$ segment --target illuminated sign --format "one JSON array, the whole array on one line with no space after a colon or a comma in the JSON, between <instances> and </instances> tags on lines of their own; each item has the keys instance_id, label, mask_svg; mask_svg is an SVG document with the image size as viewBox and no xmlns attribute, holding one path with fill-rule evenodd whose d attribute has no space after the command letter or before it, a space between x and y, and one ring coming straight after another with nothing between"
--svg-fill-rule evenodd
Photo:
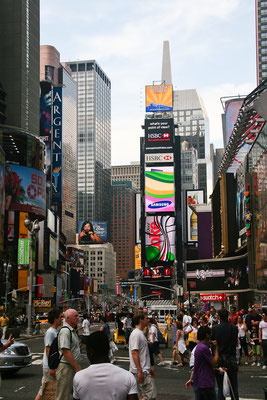
<instances>
[{"instance_id":1,"label":"illuminated sign","mask_svg":"<svg viewBox=\"0 0 267 400\"><path fill-rule=\"evenodd\" d=\"M168 118L164 119L145 119L145 153L166 152L173 152L174 144L174 123L172 118Z\"/></svg>"},{"instance_id":2,"label":"illuminated sign","mask_svg":"<svg viewBox=\"0 0 267 400\"><path fill-rule=\"evenodd\" d=\"M78 226L78 230L79 234L78 238L79 244L101 243L108 241L107 240L107 222L101 221L79 221Z\"/></svg>"},{"instance_id":3,"label":"illuminated sign","mask_svg":"<svg viewBox=\"0 0 267 400\"><path fill-rule=\"evenodd\" d=\"M186 199L187 221L187 241L190 242L197 242L198 240L198 227L197 214L194 209L194 206L198 204L203 204L204 202L204 191L202 190L190 190L186 192Z\"/></svg>"},{"instance_id":4,"label":"illuminated sign","mask_svg":"<svg viewBox=\"0 0 267 400\"><path fill-rule=\"evenodd\" d=\"M52 115L53 119L52 130L52 202L62 202L62 166L63 162L62 143L62 87L53 87L53 103L52 108L53 112Z\"/></svg>"},{"instance_id":5,"label":"illuminated sign","mask_svg":"<svg viewBox=\"0 0 267 400\"><path fill-rule=\"evenodd\" d=\"M172 264L175 259L175 243L176 233L175 218L171 216L146 216L145 231L145 248L146 260L149 265L156 265L164 263Z\"/></svg>"},{"instance_id":6,"label":"illuminated sign","mask_svg":"<svg viewBox=\"0 0 267 400\"><path fill-rule=\"evenodd\" d=\"M153 112L172 111L173 109L173 89L172 85L152 85L150 86L146 86L146 112Z\"/></svg>"},{"instance_id":7,"label":"illuminated sign","mask_svg":"<svg viewBox=\"0 0 267 400\"><path fill-rule=\"evenodd\" d=\"M174 154L172 153L159 153L157 154L145 154L145 163L149 164L149 163L153 164L158 163L173 163L174 161Z\"/></svg>"},{"instance_id":8,"label":"illuminated sign","mask_svg":"<svg viewBox=\"0 0 267 400\"><path fill-rule=\"evenodd\" d=\"M152 268L148 267L144 268L143 275L144 278L147 279L152 279L165 278L170 279L171 277L171 268L169 267L164 267L160 266L158 267L154 267Z\"/></svg>"},{"instance_id":9,"label":"illuminated sign","mask_svg":"<svg viewBox=\"0 0 267 400\"><path fill-rule=\"evenodd\" d=\"M205 301L225 301L226 297L224 293L220 294L201 294L200 296L200 300L204 302Z\"/></svg>"},{"instance_id":10,"label":"illuminated sign","mask_svg":"<svg viewBox=\"0 0 267 400\"><path fill-rule=\"evenodd\" d=\"M145 169L145 194L146 212L154 213L159 212L174 212L175 210L174 180L174 167L172 166L170 167L157 167L159 168L147 167Z\"/></svg>"}]
</instances>

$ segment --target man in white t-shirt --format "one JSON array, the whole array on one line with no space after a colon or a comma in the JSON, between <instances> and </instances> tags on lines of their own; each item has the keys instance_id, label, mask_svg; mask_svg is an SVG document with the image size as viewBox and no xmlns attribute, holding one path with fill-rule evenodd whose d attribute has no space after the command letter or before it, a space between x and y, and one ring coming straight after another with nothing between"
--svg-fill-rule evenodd
<instances>
[{"instance_id":1,"label":"man in white t-shirt","mask_svg":"<svg viewBox=\"0 0 267 400\"><path fill-rule=\"evenodd\" d=\"M142 330L147 326L149 322L147 313L140 311L133 316L133 322L136 327L130 335L129 344L130 371L134 376L136 380L139 391L142 399L147 400L151 400L156 399L156 392L151 378L155 377L153 368L151 367L149 351L148 344L147 340Z\"/></svg>"},{"instance_id":2,"label":"man in white t-shirt","mask_svg":"<svg viewBox=\"0 0 267 400\"><path fill-rule=\"evenodd\" d=\"M48 314L48 321L51 325L45 334L44 339L44 344L45 346L43 358L43 375L40 388L37 395L36 394L35 400L40 400L42 397L42 391L44 383L56 379L55 374L55 370L50 370L48 364L48 359L51 345L54 340L58 334L58 329L60 326L62 321L61 318L61 311L57 309L51 309Z\"/></svg>"},{"instance_id":3,"label":"man in white t-shirt","mask_svg":"<svg viewBox=\"0 0 267 400\"><path fill-rule=\"evenodd\" d=\"M181 309L180 311L180 315L181 315L183 319L182 321L183 325L183 329L186 334L190 329L191 331L191 325L192 319L188 314L187 316L184 309Z\"/></svg>"},{"instance_id":4,"label":"man in white t-shirt","mask_svg":"<svg viewBox=\"0 0 267 400\"><path fill-rule=\"evenodd\" d=\"M111 364L108 356L109 350L109 341L107 335L102 331L96 331L87 337L87 355L91 364L89 367L76 373L73 382L73 400L97 400L101 399L110 400L137 400L137 386L134 376L129 372L115 365Z\"/></svg>"},{"instance_id":5,"label":"man in white t-shirt","mask_svg":"<svg viewBox=\"0 0 267 400\"><path fill-rule=\"evenodd\" d=\"M266 369L267 367L267 313L265 312L263 313L262 314L263 319L259 324L259 342L261 343L263 352L264 365L263 365L262 369Z\"/></svg>"},{"instance_id":6,"label":"man in white t-shirt","mask_svg":"<svg viewBox=\"0 0 267 400\"><path fill-rule=\"evenodd\" d=\"M158 333L158 329L156 325L152 323L152 319L148 322L150 323L150 327L148 336L149 342L149 348L151 349L152 353L153 354L154 354L158 357L160 361L158 365L159 366L164 366L165 364L164 360L159 348Z\"/></svg>"}]
</instances>

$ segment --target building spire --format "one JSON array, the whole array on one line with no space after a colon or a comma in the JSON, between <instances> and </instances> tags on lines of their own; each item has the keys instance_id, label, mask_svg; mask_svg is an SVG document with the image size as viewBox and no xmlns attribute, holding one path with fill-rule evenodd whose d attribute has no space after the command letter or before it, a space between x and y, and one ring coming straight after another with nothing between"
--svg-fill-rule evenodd
<instances>
[{"instance_id":1,"label":"building spire","mask_svg":"<svg viewBox=\"0 0 267 400\"><path fill-rule=\"evenodd\" d=\"M162 78L161 76L162 83L168 84L172 84L171 64L170 58L169 41L164 41L163 44L163 50L162 69Z\"/></svg>"}]
</instances>

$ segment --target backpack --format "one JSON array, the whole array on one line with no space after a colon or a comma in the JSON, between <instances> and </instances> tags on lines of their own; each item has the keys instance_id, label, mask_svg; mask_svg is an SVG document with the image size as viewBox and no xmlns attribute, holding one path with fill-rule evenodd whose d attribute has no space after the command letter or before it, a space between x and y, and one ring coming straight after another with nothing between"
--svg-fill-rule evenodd
<instances>
[{"instance_id":1,"label":"backpack","mask_svg":"<svg viewBox=\"0 0 267 400\"><path fill-rule=\"evenodd\" d=\"M62 357L63 357L63 353L62 355L59 354L58 339L59 332L58 334L54 339L52 343L51 342L50 350L48 358L48 365L50 369L57 369L58 366ZM71 336L70 337L70 343L72 343L72 333L70 329L66 326L64 326L60 329L60 333L61 329L66 328L70 331Z\"/></svg>"},{"instance_id":2,"label":"backpack","mask_svg":"<svg viewBox=\"0 0 267 400\"><path fill-rule=\"evenodd\" d=\"M165 340L161 331L157 328L157 335L159 344L165 344Z\"/></svg>"}]
</instances>

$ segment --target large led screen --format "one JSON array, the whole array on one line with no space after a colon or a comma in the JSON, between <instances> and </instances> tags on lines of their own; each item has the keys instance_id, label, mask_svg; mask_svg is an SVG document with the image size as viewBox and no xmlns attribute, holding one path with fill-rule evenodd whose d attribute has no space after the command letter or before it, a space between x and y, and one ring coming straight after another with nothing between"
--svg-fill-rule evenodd
<instances>
[{"instance_id":1,"label":"large led screen","mask_svg":"<svg viewBox=\"0 0 267 400\"><path fill-rule=\"evenodd\" d=\"M174 166L170 167L145 167L145 202L146 212L156 213L159 212L175 212L174 180Z\"/></svg>"},{"instance_id":2,"label":"large led screen","mask_svg":"<svg viewBox=\"0 0 267 400\"><path fill-rule=\"evenodd\" d=\"M226 136L225 145L227 145L237 119L238 114L241 107L244 99L237 98L226 101L225 106L225 124Z\"/></svg>"},{"instance_id":3,"label":"large led screen","mask_svg":"<svg viewBox=\"0 0 267 400\"><path fill-rule=\"evenodd\" d=\"M162 265L162 263L167 263L172 264L175 259L175 241L176 233L175 218L171 216L146 216L145 233L145 248L146 260L149 265Z\"/></svg>"},{"instance_id":4,"label":"large led screen","mask_svg":"<svg viewBox=\"0 0 267 400\"><path fill-rule=\"evenodd\" d=\"M102 243L107 241L107 222L101 221L79 221L78 228L79 235L78 238L79 244Z\"/></svg>"},{"instance_id":5,"label":"large led screen","mask_svg":"<svg viewBox=\"0 0 267 400\"><path fill-rule=\"evenodd\" d=\"M154 85L150 86L146 86L146 112L168 111L172 111L173 109L173 90L172 85Z\"/></svg>"},{"instance_id":6,"label":"large led screen","mask_svg":"<svg viewBox=\"0 0 267 400\"><path fill-rule=\"evenodd\" d=\"M204 202L204 191L202 190L191 190L186 192L186 199L187 221L187 241L190 242L197 242L198 240L198 227L197 214L194 209L194 206L205 203Z\"/></svg>"},{"instance_id":7,"label":"large led screen","mask_svg":"<svg viewBox=\"0 0 267 400\"><path fill-rule=\"evenodd\" d=\"M163 119L145 119L145 153L172 153L174 146L174 122L173 118L165 118Z\"/></svg>"}]
</instances>

